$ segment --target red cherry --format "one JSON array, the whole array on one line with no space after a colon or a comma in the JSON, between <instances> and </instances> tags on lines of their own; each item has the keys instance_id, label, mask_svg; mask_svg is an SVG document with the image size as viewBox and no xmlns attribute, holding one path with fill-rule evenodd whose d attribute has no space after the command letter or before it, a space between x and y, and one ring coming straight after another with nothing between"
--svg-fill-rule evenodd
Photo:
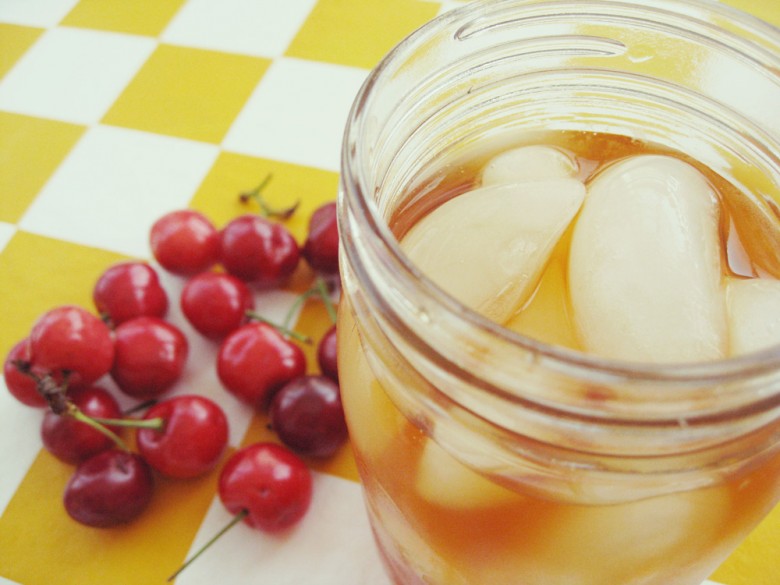
<instances>
[{"instance_id":1,"label":"red cherry","mask_svg":"<svg viewBox=\"0 0 780 585\"><path fill-rule=\"evenodd\" d=\"M88 385L99 379L110 370L114 357L114 343L110 329L101 320L84 309L76 306L62 306L49 311L39 318L32 328L30 339L31 360L35 366L49 371L55 374L67 374L73 385Z\"/></svg>"},{"instance_id":2,"label":"red cherry","mask_svg":"<svg viewBox=\"0 0 780 585\"><path fill-rule=\"evenodd\" d=\"M145 316L165 317L168 307L168 299L155 270L144 262L124 262L110 267L99 277L93 290L93 300L99 313L109 318L114 327L134 317Z\"/></svg>"},{"instance_id":3,"label":"red cherry","mask_svg":"<svg viewBox=\"0 0 780 585\"><path fill-rule=\"evenodd\" d=\"M116 341L116 356L111 373L111 377L125 394L138 398L153 398L165 392L180 378L188 355L188 343L182 332L172 324L156 317L139 317L125 322L118 326L115 331Z\"/></svg>"},{"instance_id":4,"label":"red cherry","mask_svg":"<svg viewBox=\"0 0 780 585\"><path fill-rule=\"evenodd\" d=\"M277 286L285 282L296 269L300 256L299 246L288 230L282 225L256 215L243 215L229 222L220 233L220 260L226 271L244 281L263 287Z\"/></svg>"},{"instance_id":5,"label":"red cherry","mask_svg":"<svg viewBox=\"0 0 780 585\"><path fill-rule=\"evenodd\" d=\"M318 343L317 352L317 360L322 374L331 379L338 384L337 334L336 326L334 324L322 337Z\"/></svg>"},{"instance_id":6,"label":"red cherry","mask_svg":"<svg viewBox=\"0 0 780 585\"><path fill-rule=\"evenodd\" d=\"M60 415L50 412L45 413L41 428L41 435L44 447L57 458L66 463L75 464L114 446L114 441L94 428L67 415ZM103 388L95 386L71 391L70 398L83 414L93 418L118 419L122 417L122 412L115 398ZM115 433L120 432L117 427L108 427Z\"/></svg>"},{"instance_id":7,"label":"red cherry","mask_svg":"<svg viewBox=\"0 0 780 585\"><path fill-rule=\"evenodd\" d=\"M32 376L22 372L15 363L20 362L29 365L31 356L29 339L25 338L13 346L9 352L4 362L3 371L6 386L10 393L21 403L33 407L47 407L47 400L38 392L36 382ZM38 368L30 373L40 376L46 373Z\"/></svg>"},{"instance_id":8,"label":"red cherry","mask_svg":"<svg viewBox=\"0 0 780 585\"><path fill-rule=\"evenodd\" d=\"M150 243L153 255L163 268L176 274L189 275L207 270L217 262L219 253L219 234L216 228L206 216L194 210L177 210L164 215L154 223L150 231Z\"/></svg>"},{"instance_id":9,"label":"red cherry","mask_svg":"<svg viewBox=\"0 0 780 585\"><path fill-rule=\"evenodd\" d=\"M229 274L212 272L205 272L195 276L186 283L181 293L180 304L184 315L197 331L213 340L222 338L246 322L246 312L254 308L254 298L249 288L244 282Z\"/></svg>"},{"instance_id":10,"label":"red cherry","mask_svg":"<svg viewBox=\"0 0 780 585\"><path fill-rule=\"evenodd\" d=\"M276 390L288 381L306 372L306 358L300 347L288 340L272 326L262 322L254 322L243 326L232 333L223 341L217 356L217 372L220 380L227 390L243 401L260 409L265 408Z\"/></svg>"},{"instance_id":11,"label":"red cherry","mask_svg":"<svg viewBox=\"0 0 780 585\"><path fill-rule=\"evenodd\" d=\"M338 255L339 245L339 237L337 221L337 208L335 202L329 202L316 209L310 219L307 238L302 249L302 254L312 268L317 271L331 274L339 271Z\"/></svg>"},{"instance_id":12,"label":"red cherry","mask_svg":"<svg viewBox=\"0 0 780 585\"><path fill-rule=\"evenodd\" d=\"M329 457L334 454L347 438L347 429L338 385L325 376L308 375L295 378L280 389L274 396L270 410L271 425L283 443L300 454L320 458Z\"/></svg>"},{"instance_id":13,"label":"red cherry","mask_svg":"<svg viewBox=\"0 0 780 585\"><path fill-rule=\"evenodd\" d=\"M139 455L122 450L112 449L100 453L86 460L78 466L66 486L64 494L64 503L67 513L76 521L89 526L103 528L112 527L132 521L144 511L151 500L153 489L153 476L150 468Z\"/></svg>"},{"instance_id":14,"label":"red cherry","mask_svg":"<svg viewBox=\"0 0 780 585\"><path fill-rule=\"evenodd\" d=\"M158 403L150 408L145 415L144 419L162 418L163 422L163 430L139 429L136 436L139 452L152 467L164 475L174 478L192 478L206 473L215 466L225 450L228 439L228 424L225 414L217 404L205 397L193 395L181 395Z\"/></svg>"},{"instance_id":15,"label":"red cherry","mask_svg":"<svg viewBox=\"0 0 780 585\"><path fill-rule=\"evenodd\" d=\"M271 532L279 532L296 524L306 513L310 505L312 493L312 480L311 473L302 460L283 446L271 443L257 443L239 450L227 461L220 474L218 489L220 498L227 510L233 514L246 513L244 522L252 527Z\"/></svg>"}]
</instances>

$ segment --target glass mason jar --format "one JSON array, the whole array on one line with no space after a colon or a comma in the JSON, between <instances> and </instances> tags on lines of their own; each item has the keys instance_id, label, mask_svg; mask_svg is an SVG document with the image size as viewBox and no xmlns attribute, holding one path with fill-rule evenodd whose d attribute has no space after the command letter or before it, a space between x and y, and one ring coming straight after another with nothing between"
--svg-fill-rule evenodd
<instances>
[{"instance_id":1,"label":"glass mason jar","mask_svg":"<svg viewBox=\"0 0 780 585\"><path fill-rule=\"evenodd\" d=\"M780 487L780 347L702 363L647 364L608 359L540 341L508 329L465 307L430 281L403 253L397 239L404 225L430 210L438 183L464 169L474 154L569 132L617 135L687 155L740 191L765 274L780 279L780 30L710 0L491 0L474 2L438 17L399 44L370 75L355 102L346 128L339 209L343 294L339 325L339 358L342 395L374 533L389 574L397 584L473 585L695 585L705 579L778 502Z\"/></svg>"}]
</instances>

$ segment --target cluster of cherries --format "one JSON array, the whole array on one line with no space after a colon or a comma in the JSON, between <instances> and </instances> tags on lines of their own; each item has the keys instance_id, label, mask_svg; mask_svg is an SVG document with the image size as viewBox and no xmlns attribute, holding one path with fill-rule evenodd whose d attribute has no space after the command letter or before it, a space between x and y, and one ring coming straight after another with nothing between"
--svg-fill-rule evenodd
<instances>
[{"instance_id":1,"label":"cluster of cherries","mask_svg":"<svg viewBox=\"0 0 780 585\"><path fill-rule=\"evenodd\" d=\"M164 270L186 278L179 301L182 313L197 332L219 343L216 370L223 388L253 408L269 413L270 424L282 443L260 442L236 451L222 466L218 486L219 497L236 522L276 533L297 523L308 510L312 493L312 476L301 456L330 457L347 438L338 384L335 314L329 284L338 280L338 237L335 203L326 203L312 214L305 243L300 247L283 223L297 208L270 209L260 194L267 180L255 190L241 195L242 201L256 200L262 214L244 213L218 230L206 216L192 209L169 212L154 223L149 236L153 256ZM154 267L144 262L130 260L108 268L94 285L93 300L100 317L76 305L60 306L45 313L34 324L28 336L13 347L4 363L5 384L16 399L29 406L47 408L40 431L45 448L60 460L77 466L63 493L65 510L77 522L96 527L111 527L131 521L143 512L152 498L155 472L174 479L194 478L212 470L222 458L228 444L228 423L222 408L211 399L194 393L163 396L181 377L188 355L188 338L172 323L164 319L170 302ZM316 274L314 286L300 296L283 323L272 323L255 311L253 290L282 286L304 260ZM289 322L301 304L313 296L323 301L334 324L318 342L317 359L321 375L307 374L306 357L297 341L313 342L291 329ZM108 375L122 393L140 401L136 407L124 413L113 395L96 383ZM135 428L135 452L121 437L123 427Z\"/></svg>"}]
</instances>

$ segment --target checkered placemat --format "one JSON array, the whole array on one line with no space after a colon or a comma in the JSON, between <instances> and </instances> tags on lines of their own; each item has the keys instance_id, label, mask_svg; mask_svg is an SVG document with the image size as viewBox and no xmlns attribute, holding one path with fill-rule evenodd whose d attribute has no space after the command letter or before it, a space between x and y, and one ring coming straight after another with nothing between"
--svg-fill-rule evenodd
<instances>
[{"instance_id":1,"label":"checkered placemat","mask_svg":"<svg viewBox=\"0 0 780 585\"><path fill-rule=\"evenodd\" d=\"M266 191L272 204L301 199L301 210L288 225L301 242L312 210L336 196L342 130L351 101L369 70L402 36L457 3L415 0L0 0L0 305L3 314L0 349L3 357L45 310L64 303L91 307L92 283L105 268L121 259L150 257L147 241L150 224L167 210L189 207L205 212L219 227L246 210L236 196L270 173L274 176ZM41 412L21 406L3 389L0 399L0 584L43 585L148 585L160 582L230 518L215 496L216 473L186 483L160 480L150 509L130 527L106 531L83 528L68 518L61 505L62 490L72 470L42 450L39 435ZM363 508L354 462L347 446L330 461L315 464L315 494L310 512L301 525L281 540L239 525L176 580L181 585L224 583L228 585L385 585ZM232 449L271 436L264 419L236 402L220 388L213 365L216 346L193 333L187 370L173 393L198 392L217 399L230 416ZM777 585L780 581L780 507L712 577L727 585ZM306 278L303 274L285 290L257 295L267 315L283 315ZM317 337L330 324L320 306L307 306L299 317L299 329ZM780 12L774 0L758 2L731 2L780 24ZM171 320L191 333L176 304L182 280L163 275L172 303ZM316 364L311 349L306 349L310 364Z\"/></svg>"}]
</instances>

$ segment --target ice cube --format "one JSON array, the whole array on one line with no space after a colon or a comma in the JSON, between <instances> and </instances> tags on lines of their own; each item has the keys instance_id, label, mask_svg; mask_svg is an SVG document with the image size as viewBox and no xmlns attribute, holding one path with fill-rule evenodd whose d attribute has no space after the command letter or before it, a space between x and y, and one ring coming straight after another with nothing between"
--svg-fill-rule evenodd
<instances>
[{"instance_id":1,"label":"ice cube","mask_svg":"<svg viewBox=\"0 0 780 585\"><path fill-rule=\"evenodd\" d=\"M339 375L342 387L349 387L350 391L342 394L351 440L364 458L375 461L384 454L393 443L398 440L404 427L408 422L392 402L375 376L368 362L352 317L348 310L342 310L339 314L338 330L340 339Z\"/></svg>"},{"instance_id":2,"label":"ice cube","mask_svg":"<svg viewBox=\"0 0 780 585\"><path fill-rule=\"evenodd\" d=\"M732 356L763 349L780 343L780 281L767 278L753 278L751 279L730 279L726 287L726 292L729 326L729 349Z\"/></svg>"},{"instance_id":3,"label":"ice cube","mask_svg":"<svg viewBox=\"0 0 780 585\"><path fill-rule=\"evenodd\" d=\"M531 145L512 149L503 152L490 159L483 169L481 180L483 185L523 182L542 179L575 177L578 171L578 166L575 160L566 153L557 148L543 145Z\"/></svg>"},{"instance_id":4,"label":"ice cube","mask_svg":"<svg viewBox=\"0 0 780 585\"><path fill-rule=\"evenodd\" d=\"M415 486L419 495L428 502L452 509L471 509L497 506L513 500L517 500L520 496L507 489L496 484L461 463L433 441L429 439L425 443L418 467Z\"/></svg>"},{"instance_id":5,"label":"ice cube","mask_svg":"<svg viewBox=\"0 0 780 585\"><path fill-rule=\"evenodd\" d=\"M664 583L653 578L662 567L673 566L683 571L683 567L694 566L722 536L722 524L731 510L731 499L727 488L719 487L678 493L612 506L563 506L549 518L547 524L536 540L543 546L534 551L537 562L542 565L567 567L572 574L581 576L581 583L595 584L638 583Z\"/></svg>"},{"instance_id":6,"label":"ice cube","mask_svg":"<svg viewBox=\"0 0 780 585\"><path fill-rule=\"evenodd\" d=\"M588 186L588 195L573 231L569 263L569 289L575 323L583 348L606 357L655 363L697 361L719 358L725 354L727 342L725 304L721 283L721 253L719 239L719 205L715 194L704 176L688 164L669 156L641 155L615 163L597 175Z\"/></svg>"},{"instance_id":7,"label":"ice cube","mask_svg":"<svg viewBox=\"0 0 780 585\"><path fill-rule=\"evenodd\" d=\"M449 200L418 222L402 240L401 247L420 270L444 290L467 306L500 323L504 322L531 293L543 268L558 240L580 207L585 195L584 185L576 179L549 179L522 183L495 185L476 189Z\"/></svg>"}]
</instances>

